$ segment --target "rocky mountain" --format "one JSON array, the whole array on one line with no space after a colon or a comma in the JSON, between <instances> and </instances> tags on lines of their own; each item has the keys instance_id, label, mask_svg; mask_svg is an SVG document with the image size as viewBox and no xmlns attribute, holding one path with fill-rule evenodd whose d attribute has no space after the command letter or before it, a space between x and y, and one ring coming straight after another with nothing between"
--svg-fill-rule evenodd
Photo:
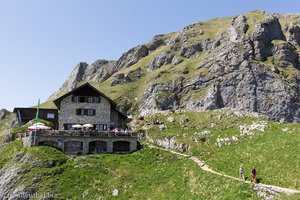
<instances>
[{"instance_id":1,"label":"rocky mountain","mask_svg":"<svg viewBox=\"0 0 300 200\"><path fill-rule=\"evenodd\" d=\"M107 79L109 77L115 72L113 68L117 62L113 61L102 60L98 60L96 61L90 65L84 62L79 63L73 70L65 82L60 89L53 94L51 96L49 99L53 99L63 93L65 93L77 87L80 82L87 80L95 82L100 83Z\"/></svg>"},{"instance_id":2,"label":"rocky mountain","mask_svg":"<svg viewBox=\"0 0 300 200\"><path fill-rule=\"evenodd\" d=\"M262 11L253 11L239 16L224 18L219 18L186 26L180 31L168 34L155 36L149 43L132 48L121 56L118 61L107 61L101 60L89 65L83 62L77 65L61 88L50 97L52 99L77 86L80 82L89 81L119 103L124 111L143 115L169 109L194 110L210 110L224 108L241 110L251 112L256 112L266 115L272 120L287 122L300 122L300 98L299 94L300 72L299 56L300 42L300 15L280 14L268 14Z\"/></svg>"}]
</instances>

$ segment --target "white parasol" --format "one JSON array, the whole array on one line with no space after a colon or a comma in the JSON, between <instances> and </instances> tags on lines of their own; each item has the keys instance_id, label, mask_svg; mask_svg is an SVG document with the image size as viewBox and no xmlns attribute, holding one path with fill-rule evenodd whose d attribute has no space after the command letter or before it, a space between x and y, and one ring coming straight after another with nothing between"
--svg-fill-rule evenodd
<instances>
[{"instance_id":1,"label":"white parasol","mask_svg":"<svg viewBox=\"0 0 300 200\"><path fill-rule=\"evenodd\" d=\"M72 125L72 128L82 128L82 125L78 124L74 124L76 125Z\"/></svg>"},{"instance_id":2,"label":"white parasol","mask_svg":"<svg viewBox=\"0 0 300 200\"><path fill-rule=\"evenodd\" d=\"M81 127L90 128L91 128L95 125L91 124L85 124Z\"/></svg>"},{"instance_id":3,"label":"white parasol","mask_svg":"<svg viewBox=\"0 0 300 200\"><path fill-rule=\"evenodd\" d=\"M40 123L36 123L28 127L28 130L32 130L30 131L35 130L49 130L52 128L44 125L46 124Z\"/></svg>"}]
</instances>

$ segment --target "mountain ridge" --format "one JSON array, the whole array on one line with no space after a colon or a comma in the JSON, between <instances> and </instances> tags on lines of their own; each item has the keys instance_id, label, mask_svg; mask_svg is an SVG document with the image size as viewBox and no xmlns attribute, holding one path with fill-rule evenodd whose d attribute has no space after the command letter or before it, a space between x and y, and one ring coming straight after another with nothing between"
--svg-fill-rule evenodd
<instances>
[{"instance_id":1,"label":"mountain ridge","mask_svg":"<svg viewBox=\"0 0 300 200\"><path fill-rule=\"evenodd\" d=\"M263 11L253 11L238 16L226 18L218 18L189 25L177 32L156 36L149 42L133 48L126 52L116 61L110 61L109 65L104 64L95 66L94 64L89 65L85 64L77 65L60 90L53 94L50 100L86 81L92 82L99 90L103 91L119 103L123 111L138 114L144 115L162 110L174 109L195 110L209 110L223 108L235 109L261 113L268 116L272 120L284 122L300 122L299 95L300 74L299 70L300 20L299 15L283 14L268 14ZM78 70L83 67L89 70Z\"/></svg>"}]
</instances>

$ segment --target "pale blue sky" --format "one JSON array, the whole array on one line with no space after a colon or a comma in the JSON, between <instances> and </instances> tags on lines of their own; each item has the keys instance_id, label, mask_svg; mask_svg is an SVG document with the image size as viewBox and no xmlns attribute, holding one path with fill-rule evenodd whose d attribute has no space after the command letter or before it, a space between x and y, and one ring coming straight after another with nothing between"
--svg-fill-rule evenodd
<instances>
[{"instance_id":1,"label":"pale blue sky","mask_svg":"<svg viewBox=\"0 0 300 200\"><path fill-rule=\"evenodd\" d=\"M39 97L43 102L56 90L60 87L76 64L82 61L90 63L98 59L118 59L123 52L137 45L148 42L155 35L177 31L187 25L212 18L228 16L233 16L257 9L269 12L290 13L300 12L300 2L296 0L253 0L249 1L235 0L211 0L207 1L201 0L150 0L62 0L0 0L0 74L0 108L6 108L11 110L15 107L27 107L36 104Z\"/></svg>"}]
</instances>

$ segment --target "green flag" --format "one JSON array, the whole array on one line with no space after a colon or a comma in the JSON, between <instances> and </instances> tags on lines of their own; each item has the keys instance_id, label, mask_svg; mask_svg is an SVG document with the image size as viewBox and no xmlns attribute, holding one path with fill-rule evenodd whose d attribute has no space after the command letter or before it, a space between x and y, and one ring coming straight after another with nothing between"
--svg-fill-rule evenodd
<instances>
[{"instance_id":1,"label":"green flag","mask_svg":"<svg viewBox=\"0 0 300 200\"><path fill-rule=\"evenodd\" d=\"M38 102L36 116L36 122L38 122L39 112L40 100L39 98Z\"/></svg>"}]
</instances>

